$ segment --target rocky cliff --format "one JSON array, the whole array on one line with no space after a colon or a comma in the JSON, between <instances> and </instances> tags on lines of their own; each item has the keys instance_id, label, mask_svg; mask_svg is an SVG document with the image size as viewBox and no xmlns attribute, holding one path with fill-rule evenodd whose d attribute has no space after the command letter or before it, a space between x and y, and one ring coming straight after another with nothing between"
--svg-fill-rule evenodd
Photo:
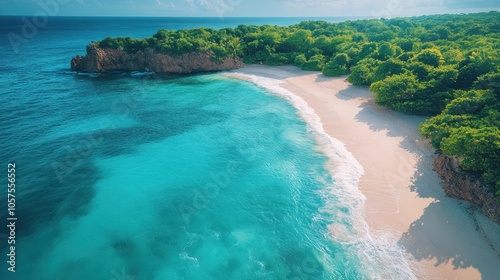
<instances>
[{"instance_id":1,"label":"rocky cliff","mask_svg":"<svg viewBox=\"0 0 500 280\"><path fill-rule=\"evenodd\" d=\"M461 168L457 159L456 158L443 155L439 155L435 160L433 165L434 169L444 181L444 191L448 196L468 201L480 207L485 216L496 222L500 222L500 204L497 200L494 189L483 182L477 176L465 171Z\"/></svg>"},{"instance_id":2,"label":"rocky cliff","mask_svg":"<svg viewBox=\"0 0 500 280\"><path fill-rule=\"evenodd\" d=\"M142 71L162 73L171 73L186 74L200 72L207 72L236 69L244 66L243 62L239 59L228 57L219 61L214 58L210 53L199 53L193 52L184 54L177 56L159 53L150 48L133 54L128 53L121 49L100 48L95 44L89 44L86 50L86 56L77 56L71 60L71 70L81 72L98 73L113 71Z\"/></svg>"}]
</instances>

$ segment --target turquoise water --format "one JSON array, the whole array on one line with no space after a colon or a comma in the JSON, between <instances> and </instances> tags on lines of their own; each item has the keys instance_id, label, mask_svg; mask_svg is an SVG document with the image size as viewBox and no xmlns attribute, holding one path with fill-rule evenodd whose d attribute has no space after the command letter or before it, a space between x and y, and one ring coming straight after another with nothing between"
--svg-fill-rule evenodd
<instances>
[{"instance_id":1,"label":"turquoise water","mask_svg":"<svg viewBox=\"0 0 500 280\"><path fill-rule=\"evenodd\" d=\"M74 120L74 130L68 128L68 119L60 130L48 130L43 139L48 142L73 136L78 139L72 150L77 151L82 141L82 152L63 155L83 158L75 171L62 175L61 187L72 188L75 176L82 177L81 186L65 205L65 210L40 222L35 233L20 239L18 263L24 269L17 272L21 279L82 279L110 279L113 270L121 272L122 268L139 279L268 279L311 274L311 278L320 279L337 273L356 276L360 274L349 262L348 256L330 240L327 228L329 217L319 211L325 203L320 191L331 179L324 167L326 159L324 155L314 151L315 143L293 107L284 101L250 84L227 79L218 74L165 80L148 78L122 77L108 83L108 87L127 87L134 95L124 103L113 104L126 93L109 93L103 97L90 96L110 105L86 120ZM54 189L45 195L58 196L58 190ZM91 77L84 82L96 82Z\"/></svg>"},{"instance_id":2,"label":"turquoise water","mask_svg":"<svg viewBox=\"0 0 500 280\"><path fill-rule=\"evenodd\" d=\"M0 151L1 165L16 162L16 273L7 272L7 244L0 235L3 266L0 270L0 279L115 279L372 279L393 277L403 279L413 277L399 251L388 244L370 237L361 216L362 197L356 187L360 169L342 146L322 134L313 114L298 101L279 91L273 92L274 84L261 80L260 86L218 74L179 77L151 75L146 73L120 73L104 75L79 75L68 70L70 57L78 53L87 42L101 38L106 21L75 27L72 19L62 26L59 19L45 29L18 53L13 53L6 44L0 45L6 55L0 64L0 81L4 86L0 93ZM136 20L136 26L127 33L141 34L151 30L151 22ZM122 26L115 20L109 22L109 33L120 33L127 20L122 18ZM4 19L3 33L19 28L16 19ZM2 207L0 219L6 221L7 211ZM183 25L198 26L199 19ZM0 200L5 201L7 192L1 191ZM222 23L202 22L206 25Z\"/></svg>"}]
</instances>

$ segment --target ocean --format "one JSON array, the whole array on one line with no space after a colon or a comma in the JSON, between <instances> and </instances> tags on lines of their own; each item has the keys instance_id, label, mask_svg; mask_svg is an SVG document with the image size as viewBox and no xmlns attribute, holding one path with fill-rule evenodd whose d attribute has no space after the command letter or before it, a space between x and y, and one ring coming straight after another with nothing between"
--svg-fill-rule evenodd
<instances>
[{"instance_id":1,"label":"ocean","mask_svg":"<svg viewBox=\"0 0 500 280\"><path fill-rule=\"evenodd\" d=\"M200 27L221 28L247 24L289 25L305 20L296 18L84 18L49 17L46 24L30 31L22 17L0 17L0 159L3 166L0 218L2 222L0 236L1 256L0 279L46 280L65 279L127 280L156 279L410 279L414 277L406 260L397 246L387 240L370 236L362 215L364 197L356 187L363 170L342 144L324 133L318 118L304 102L281 88L276 80L254 78L253 82L238 80L220 73L186 76L164 76L147 73L78 74L70 71L69 63L72 57L85 54L86 44L111 36L149 37L160 29L176 29ZM15 272L8 271L11 248L7 203L7 166L15 163ZM342 18L325 19L338 22Z\"/></svg>"}]
</instances>

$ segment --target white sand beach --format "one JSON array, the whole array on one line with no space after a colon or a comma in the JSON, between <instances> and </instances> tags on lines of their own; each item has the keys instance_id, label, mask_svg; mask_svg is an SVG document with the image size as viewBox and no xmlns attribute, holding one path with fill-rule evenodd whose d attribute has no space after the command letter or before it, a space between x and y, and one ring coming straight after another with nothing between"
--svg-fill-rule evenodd
<instances>
[{"instance_id":1,"label":"white sand beach","mask_svg":"<svg viewBox=\"0 0 500 280\"><path fill-rule=\"evenodd\" d=\"M328 78L317 72L306 72L292 66L276 67L251 65L227 74L242 79L249 75L277 79L282 81L281 86L305 100L320 118L325 131L332 137L342 142L364 169L364 175L360 178L359 188L366 197L364 216L368 224L372 236L390 234L402 248L410 262L415 275L420 279L498 279L500 272L500 226L490 221L467 203L446 197L441 187L441 181L432 169L435 150L427 142L418 135L418 125L426 119L421 117L409 116L374 105L373 96L366 88L352 86L344 78Z\"/></svg>"}]
</instances>

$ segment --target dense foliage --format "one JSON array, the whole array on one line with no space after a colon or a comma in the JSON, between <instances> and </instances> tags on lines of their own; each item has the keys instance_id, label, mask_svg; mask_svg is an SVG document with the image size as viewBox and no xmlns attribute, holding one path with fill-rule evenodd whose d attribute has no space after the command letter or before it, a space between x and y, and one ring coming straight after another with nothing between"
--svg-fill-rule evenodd
<instances>
[{"instance_id":1,"label":"dense foliage","mask_svg":"<svg viewBox=\"0 0 500 280\"><path fill-rule=\"evenodd\" d=\"M406 113L433 116L421 126L421 133L432 140L433 145L444 153L458 157L465 169L476 172L500 188L500 36L500 12L490 12L477 14L459 15L443 15L406 18L363 20L330 23L323 21L307 21L287 27L265 25L261 26L242 26L217 30L202 28L175 31L161 30L152 37L145 39L119 38L107 38L98 43L101 47L120 48L132 53L150 48L160 52L177 55L188 52L211 52L217 60L226 57L240 57L247 63L261 63L269 65L295 65L304 70L317 70L328 76L349 75L348 80L355 85L369 86L378 104Z\"/></svg>"},{"instance_id":2,"label":"dense foliage","mask_svg":"<svg viewBox=\"0 0 500 280\"><path fill-rule=\"evenodd\" d=\"M177 31L167 30L160 30L152 37L145 39L135 39L128 37L122 37L114 38L108 37L98 43L101 48L123 48L126 52L135 53L139 51L143 51L148 48L152 48L156 51L167 54L178 55L191 52L211 52L215 58L220 59L230 56L235 57L239 57L243 55L239 36L236 34L234 29L228 28L220 30L216 30L204 28L196 28L198 29L182 30Z\"/></svg>"}]
</instances>

